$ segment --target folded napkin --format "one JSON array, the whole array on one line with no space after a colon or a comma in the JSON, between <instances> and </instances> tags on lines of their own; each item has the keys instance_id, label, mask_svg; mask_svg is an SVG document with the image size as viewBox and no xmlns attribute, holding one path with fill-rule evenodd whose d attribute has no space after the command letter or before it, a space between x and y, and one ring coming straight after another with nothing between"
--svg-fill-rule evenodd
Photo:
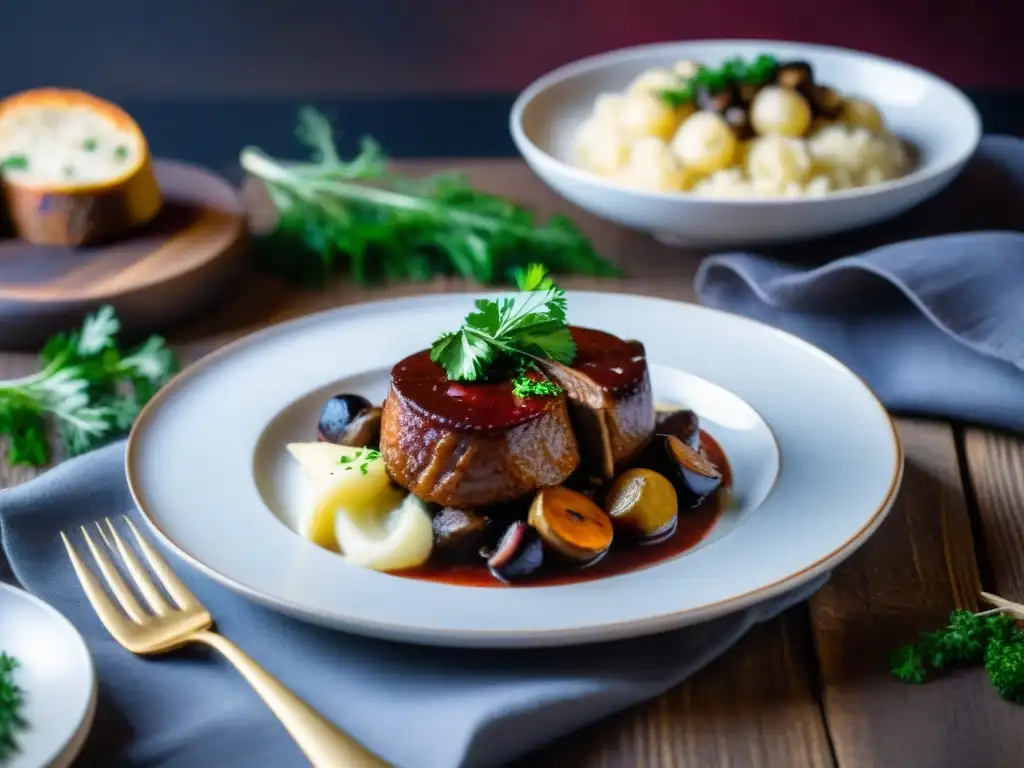
<instances>
[{"instance_id":1,"label":"folded napkin","mask_svg":"<svg viewBox=\"0 0 1024 768\"><path fill-rule=\"evenodd\" d=\"M757 319L800 336L843 361L864 378L891 410L988 424L1009 429L1024 430L1024 170L1024 141L1008 137L986 137L964 173L938 197L895 221L843 237L771 250L763 255L732 253L711 255L701 265L695 279L696 292L703 303ZM829 262L808 267L808 260Z\"/></svg>"},{"instance_id":2,"label":"folded napkin","mask_svg":"<svg viewBox=\"0 0 1024 768\"><path fill-rule=\"evenodd\" d=\"M214 615L219 629L306 700L392 764L404 768L486 767L502 765L572 730L654 696L683 680L724 652L754 624L770 618L814 593L823 579L767 604L695 627L643 639L568 649L536 651L496 651L425 648L356 637L307 625L256 606L197 573L169 554L168 561ZM84 598L57 534L107 516L136 515L123 476L124 444L115 444L61 465L35 480L0 494L0 541L14 577L26 588L63 612L85 637L98 669L100 696L96 724L78 766L110 768L125 766L288 768L305 764L299 749L238 674L216 655L182 652L149 661L134 657L109 638Z\"/></svg>"}]
</instances>

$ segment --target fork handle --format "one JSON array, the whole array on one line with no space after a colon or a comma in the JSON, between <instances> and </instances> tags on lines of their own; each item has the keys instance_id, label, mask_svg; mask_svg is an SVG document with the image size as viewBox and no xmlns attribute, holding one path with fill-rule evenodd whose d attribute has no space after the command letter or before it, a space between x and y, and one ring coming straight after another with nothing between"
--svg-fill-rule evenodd
<instances>
[{"instance_id":1,"label":"fork handle","mask_svg":"<svg viewBox=\"0 0 1024 768\"><path fill-rule=\"evenodd\" d=\"M264 702L278 718L315 768L389 768L388 764L338 729L318 712L303 701L231 641L213 632L203 631L193 636L194 640L216 649L238 670Z\"/></svg>"}]
</instances>

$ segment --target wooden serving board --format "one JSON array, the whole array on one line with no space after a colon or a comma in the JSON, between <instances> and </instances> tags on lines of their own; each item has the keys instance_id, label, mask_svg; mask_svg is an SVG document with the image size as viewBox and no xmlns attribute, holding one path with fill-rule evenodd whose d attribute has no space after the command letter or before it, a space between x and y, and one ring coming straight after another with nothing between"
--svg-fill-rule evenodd
<instances>
[{"instance_id":1,"label":"wooden serving board","mask_svg":"<svg viewBox=\"0 0 1024 768\"><path fill-rule=\"evenodd\" d=\"M197 317L228 297L246 271L248 242L246 214L236 191L229 182L203 168L168 160L154 160L154 167L164 198L163 210L151 224L112 243L80 248L35 245L16 239L0 240L0 349L38 349L52 333L75 328L87 314L105 303L113 305L122 323L122 337L128 342Z\"/></svg>"}]
</instances>

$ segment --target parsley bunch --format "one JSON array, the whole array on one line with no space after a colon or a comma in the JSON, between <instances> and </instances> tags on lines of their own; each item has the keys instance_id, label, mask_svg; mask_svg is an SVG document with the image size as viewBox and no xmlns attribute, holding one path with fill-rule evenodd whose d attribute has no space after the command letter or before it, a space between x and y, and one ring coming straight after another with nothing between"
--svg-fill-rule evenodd
<instances>
[{"instance_id":1,"label":"parsley bunch","mask_svg":"<svg viewBox=\"0 0 1024 768\"><path fill-rule=\"evenodd\" d=\"M277 230L257 242L257 258L262 267L295 282L318 287L336 270L345 269L357 284L403 280L425 281L442 275L457 275L485 284L505 282L514 268L524 266L528 260L542 262L553 272L601 276L618 275L618 270L600 258L587 238L564 216L555 216L540 224L531 212L503 198L472 189L463 175L451 173L416 179L389 174L381 147L372 138L363 138L361 152L351 161L339 157L330 121L313 108L303 108L299 113L297 136L312 152L312 162L288 162L270 157L258 148L246 147L240 154L241 167L264 183L278 214Z\"/></svg>"},{"instance_id":2,"label":"parsley bunch","mask_svg":"<svg viewBox=\"0 0 1024 768\"><path fill-rule=\"evenodd\" d=\"M68 456L83 453L127 432L143 405L177 370L177 360L160 337L154 336L126 354L119 349L115 338L121 326L111 306L105 306L86 318L80 330L53 336L41 351L42 369L37 373L18 379L0 381L0 434L9 437L7 459L10 464L45 465L50 459L46 420L54 422Z\"/></svg>"},{"instance_id":3,"label":"parsley bunch","mask_svg":"<svg viewBox=\"0 0 1024 768\"><path fill-rule=\"evenodd\" d=\"M537 361L546 359L568 364L575 358L576 348L566 320L567 303L564 291L555 285L541 264L532 264L526 269L515 272L515 278L522 295L498 300L479 299L459 330L443 334L432 344L430 357L445 370L449 379L456 381L474 381L514 368L518 372L512 387L518 397L533 395L557 395L562 391L555 383L538 378Z\"/></svg>"},{"instance_id":4,"label":"parsley bunch","mask_svg":"<svg viewBox=\"0 0 1024 768\"><path fill-rule=\"evenodd\" d=\"M977 614L964 610L953 610L946 628L920 634L917 642L898 648L891 653L889 659L891 672L899 680L910 683L923 683L932 673L945 669L953 664L967 662L982 662L992 684L1002 698L1024 704L1024 634L1012 616L996 612Z\"/></svg>"},{"instance_id":5,"label":"parsley bunch","mask_svg":"<svg viewBox=\"0 0 1024 768\"><path fill-rule=\"evenodd\" d=\"M728 59L718 68L699 67L696 73L691 77L681 77L675 87L658 92L659 98L674 109L693 103L700 88L710 93L718 93L734 86L744 85L761 86L771 81L778 71L778 62L772 55L761 54L748 63L737 57Z\"/></svg>"},{"instance_id":6,"label":"parsley bunch","mask_svg":"<svg viewBox=\"0 0 1024 768\"><path fill-rule=\"evenodd\" d=\"M4 761L18 750L15 738L16 733L27 725L21 715L23 704L23 693L14 680L14 673L18 666L18 662L6 653L0 652L0 762Z\"/></svg>"}]
</instances>

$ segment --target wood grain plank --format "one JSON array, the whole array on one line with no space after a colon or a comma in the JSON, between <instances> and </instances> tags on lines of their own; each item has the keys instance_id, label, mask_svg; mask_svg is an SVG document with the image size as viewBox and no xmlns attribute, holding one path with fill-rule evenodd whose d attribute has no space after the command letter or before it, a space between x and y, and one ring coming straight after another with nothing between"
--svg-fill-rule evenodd
<instances>
[{"instance_id":1,"label":"wood grain plank","mask_svg":"<svg viewBox=\"0 0 1024 768\"><path fill-rule=\"evenodd\" d=\"M983 766L997 768L1020 765L1024 746L1024 730L1019 728L1020 710L998 699L980 668L960 670L919 687L900 683L889 677L885 656L888 650L912 639L918 631L943 625L952 607L975 608L980 587L971 528L965 501L952 429L948 425L900 419L899 428L906 456L906 474L897 504L877 534L832 575L830 582L811 601L811 615L822 679L825 712L838 764L843 768L870 766Z\"/></svg>"},{"instance_id":2,"label":"wood grain plank","mask_svg":"<svg viewBox=\"0 0 1024 768\"><path fill-rule=\"evenodd\" d=\"M998 594L1018 602L1024 600L1024 440L1019 436L998 433L972 428L965 431L964 444L966 460L989 566L994 582L990 587Z\"/></svg>"},{"instance_id":3,"label":"wood grain plank","mask_svg":"<svg viewBox=\"0 0 1024 768\"><path fill-rule=\"evenodd\" d=\"M594 725L518 762L517 768L558 768L569 765L614 768L669 768L680 766L727 766L731 768L792 767L822 768L835 765L821 715L815 679L807 662L813 657L805 606L797 606L775 620L755 628L722 658L659 698Z\"/></svg>"}]
</instances>

